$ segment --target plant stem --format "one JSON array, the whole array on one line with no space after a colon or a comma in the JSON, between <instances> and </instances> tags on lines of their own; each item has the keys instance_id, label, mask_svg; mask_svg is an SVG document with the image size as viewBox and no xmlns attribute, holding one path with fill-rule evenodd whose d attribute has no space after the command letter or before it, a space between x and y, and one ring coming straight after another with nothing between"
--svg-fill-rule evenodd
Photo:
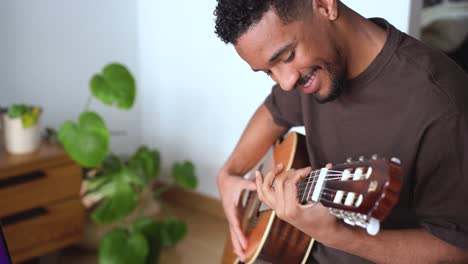
<instances>
[{"instance_id":1,"label":"plant stem","mask_svg":"<svg viewBox=\"0 0 468 264\"><path fill-rule=\"evenodd\" d=\"M87 100L87 102L85 106L85 111L88 111L91 103L92 101L92 97L90 94Z\"/></svg>"},{"instance_id":2,"label":"plant stem","mask_svg":"<svg viewBox=\"0 0 468 264\"><path fill-rule=\"evenodd\" d=\"M128 220L128 215L123 219L121 220L120 224L130 232L132 231L133 226L129 219Z\"/></svg>"},{"instance_id":3,"label":"plant stem","mask_svg":"<svg viewBox=\"0 0 468 264\"><path fill-rule=\"evenodd\" d=\"M166 184L162 186L161 187L154 191L153 196L156 199L160 199L160 198L164 192L165 192L172 188L176 187L176 185L174 184Z\"/></svg>"}]
</instances>

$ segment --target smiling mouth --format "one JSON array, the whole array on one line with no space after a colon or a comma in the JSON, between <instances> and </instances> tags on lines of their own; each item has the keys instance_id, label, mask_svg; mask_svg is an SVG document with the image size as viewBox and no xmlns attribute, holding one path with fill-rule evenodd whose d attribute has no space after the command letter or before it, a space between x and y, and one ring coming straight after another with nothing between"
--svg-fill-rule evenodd
<instances>
[{"instance_id":1,"label":"smiling mouth","mask_svg":"<svg viewBox=\"0 0 468 264\"><path fill-rule=\"evenodd\" d=\"M310 86L314 80L315 78L315 74L320 68L320 66L314 66L309 72L309 73L304 76L304 77L299 80L298 85L299 86L303 86L301 87L306 88Z\"/></svg>"}]
</instances>

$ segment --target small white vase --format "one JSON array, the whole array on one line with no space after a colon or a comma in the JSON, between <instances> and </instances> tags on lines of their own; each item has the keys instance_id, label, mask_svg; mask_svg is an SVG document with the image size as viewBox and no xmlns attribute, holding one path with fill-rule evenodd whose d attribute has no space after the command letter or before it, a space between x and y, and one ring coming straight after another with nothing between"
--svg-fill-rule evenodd
<instances>
[{"instance_id":1,"label":"small white vase","mask_svg":"<svg viewBox=\"0 0 468 264\"><path fill-rule=\"evenodd\" d=\"M40 132L41 128L40 121L40 116L35 125L31 126L27 128L24 128L22 123L21 118L14 118L12 119L8 117L8 114L2 114L6 150L11 154L27 154L35 151L39 148L41 141L41 137Z\"/></svg>"}]
</instances>

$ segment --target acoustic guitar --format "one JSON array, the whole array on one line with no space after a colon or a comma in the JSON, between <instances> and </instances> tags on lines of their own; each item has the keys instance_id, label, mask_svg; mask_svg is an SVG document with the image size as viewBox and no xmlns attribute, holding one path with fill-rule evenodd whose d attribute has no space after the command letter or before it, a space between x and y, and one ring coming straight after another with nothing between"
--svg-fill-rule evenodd
<instances>
[{"instance_id":1,"label":"acoustic guitar","mask_svg":"<svg viewBox=\"0 0 468 264\"><path fill-rule=\"evenodd\" d=\"M370 235L376 235L380 227L380 223L390 212L397 202L402 184L402 173L399 160L395 158L389 160L377 158L375 154L371 159L365 160L362 156L355 162L348 159L347 163L336 165L330 169L324 168L313 171L298 184L298 198L301 203L319 202L329 208L330 213L350 225L365 228ZM238 207L240 218L241 226L248 240L248 246L246 250L246 263L305 263L310 253L314 239L297 229L293 226L275 216L275 212L260 201L255 191L244 191L241 195ZM303 135L292 132L282 141L275 144L256 167L244 177L253 180L255 171L259 170L266 174L275 164L284 163L283 173L292 168L300 168L307 167L309 163L305 139ZM222 262L224 264L242 263L234 252L230 236L228 238L225 247Z\"/></svg>"}]
</instances>

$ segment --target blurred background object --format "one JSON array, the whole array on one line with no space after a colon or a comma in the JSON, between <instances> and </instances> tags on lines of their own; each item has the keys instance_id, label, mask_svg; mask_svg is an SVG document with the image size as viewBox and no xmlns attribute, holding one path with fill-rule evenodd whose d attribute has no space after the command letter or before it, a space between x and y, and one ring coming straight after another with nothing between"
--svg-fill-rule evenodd
<instances>
[{"instance_id":1,"label":"blurred background object","mask_svg":"<svg viewBox=\"0 0 468 264\"><path fill-rule=\"evenodd\" d=\"M42 112L39 107L22 104L13 104L3 111L0 109L0 115L5 138L4 138L6 150L11 154L27 154L38 150L41 142L41 128L40 117Z\"/></svg>"},{"instance_id":2,"label":"blurred background object","mask_svg":"<svg viewBox=\"0 0 468 264\"><path fill-rule=\"evenodd\" d=\"M125 162L133 156L144 163L151 160L145 149L138 150L138 146L147 146L150 152L156 148L164 155L161 164L161 175L172 175L173 165L182 158L192 160L196 167L198 185L195 192L175 187L161 196L169 203L161 205L164 216L178 216L187 223L187 236L174 247L161 251L161 263L215 263L221 256L226 236L226 227L215 181L217 172L234 147L251 115L270 92L272 81L261 74L255 73L238 57L232 46L223 43L215 36L213 12L217 0L201 1L180 1L122 0L117 2L112 0L85 0L73 1L51 0L32 1L28 0L1 0L0 5L0 32L2 36L0 43L0 106L8 106L18 102L34 103L44 108L40 121L47 129L45 135L48 142L58 142L58 131L65 120L76 120L88 101L90 76L107 63L117 60L131 69L139 89L132 109L123 112L115 107L109 107L95 100L90 107L105 118L105 124L109 132L125 130L125 134L111 137L108 142L113 152ZM383 17L400 30L419 39L423 0L398 0L386 1L364 0L342 0L347 5L366 17ZM69 248L58 252L58 259L43 263L98 263L97 251L89 252L81 248ZM100 196L85 195L79 198L79 184L74 182L76 199L83 198L88 206L98 209ZM0 207L6 208L5 204L14 204L17 194L3 199ZM104 166L93 167L98 180ZM182 164L174 170L185 171L192 167ZM37 191L46 193L51 192L49 187L42 187ZM56 224L57 229L63 228L64 224ZM72 185L71 177L65 182Z\"/></svg>"},{"instance_id":3,"label":"blurred background object","mask_svg":"<svg viewBox=\"0 0 468 264\"><path fill-rule=\"evenodd\" d=\"M431 46L442 50L458 63L468 73L468 0L425 0L421 14L421 33L420 37L422 41Z\"/></svg>"}]
</instances>

